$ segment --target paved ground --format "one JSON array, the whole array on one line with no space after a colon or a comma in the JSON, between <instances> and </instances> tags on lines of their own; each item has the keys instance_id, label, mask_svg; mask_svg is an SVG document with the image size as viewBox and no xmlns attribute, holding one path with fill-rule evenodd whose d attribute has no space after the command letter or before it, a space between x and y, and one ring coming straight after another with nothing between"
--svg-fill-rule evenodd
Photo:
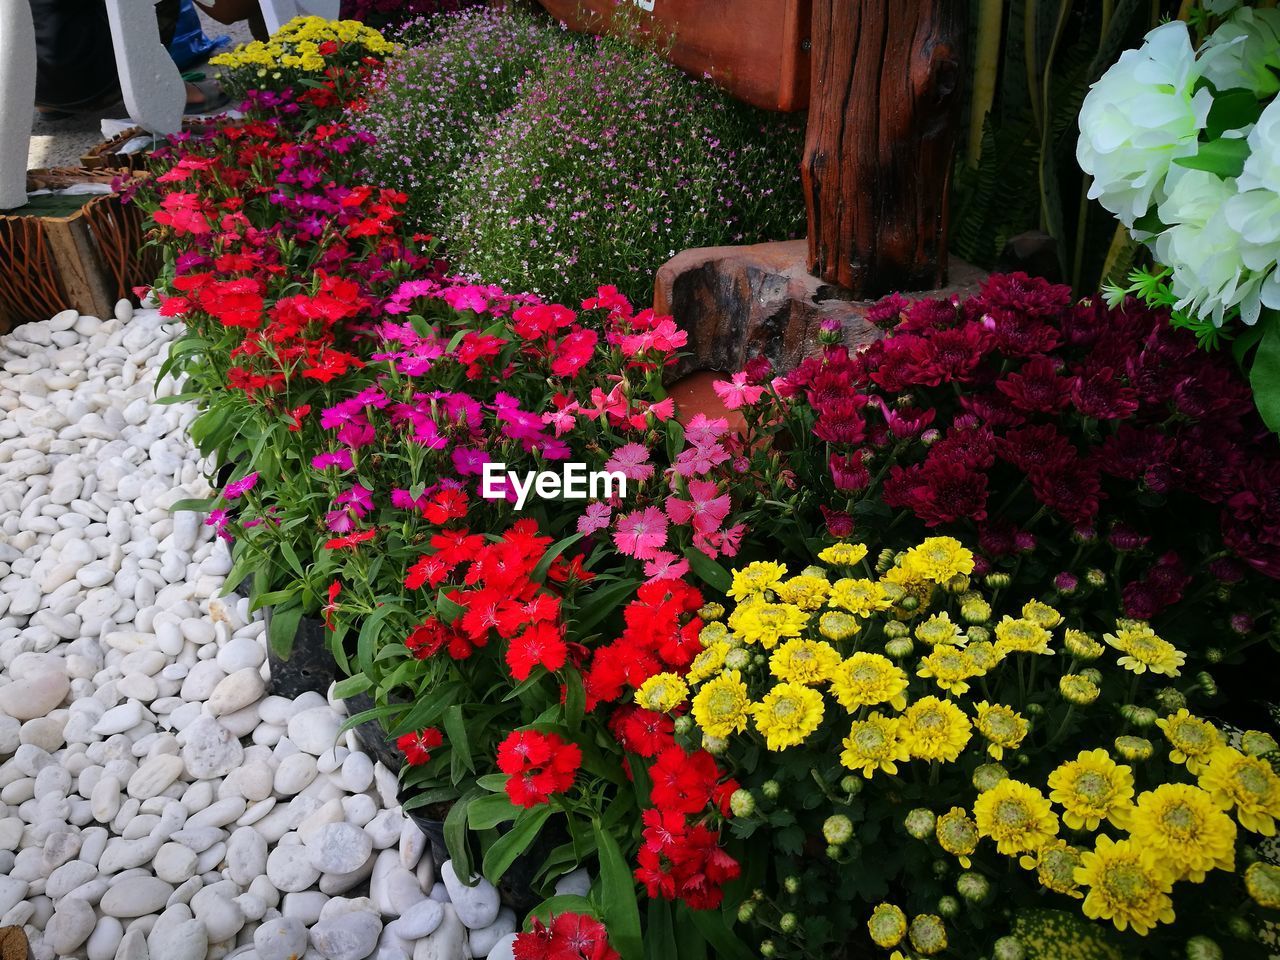
<instances>
[{"instance_id":1,"label":"paved ground","mask_svg":"<svg viewBox=\"0 0 1280 960\"><path fill-rule=\"evenodd\" d=\"M101 129L102 119L124 119L127 115L122 103L118 103L99 113L50 122L37 113L33 126L28 158L28 169L73 165L79 165L79 159L87 150L104 139ZM249 41L251 37L246 23L225 26L212 21L201 14L205 35L212 37L227 35L232 37L233 45Z\"/></svg>"}]
</instances>

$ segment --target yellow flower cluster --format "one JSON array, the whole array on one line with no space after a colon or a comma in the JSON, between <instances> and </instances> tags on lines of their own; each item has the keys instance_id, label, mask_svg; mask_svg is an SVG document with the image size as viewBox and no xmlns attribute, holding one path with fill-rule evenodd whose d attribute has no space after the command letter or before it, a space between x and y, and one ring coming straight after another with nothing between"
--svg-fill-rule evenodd
<instances>
[{"instance_id":1,"label":"yellow flower cluster","mask_svg":"<svg viewBox=\"0 0 1280 960\"><path fill-rule=\"evenodd\" d=\"M987 840L998 854L1016 858L1049 891L1078 900L1085 915L1143 935L1174 918L1171 892L1177 883L1201 883L1212 870L1235 870L1238 827L1271 837L1280 818L1280 778L1260 755L1276 748L1274 739L1250 732L1242 750L1232 749L1215 726L1183 709L1124 708L1138 730L1115 737L1112 750L1090 745L1051 770L1041 785L1010 777L999 762L1053 746L1068 731L1071 712L1093 705L1111 685L1094 665L1110 647L1118 653L1113 665L1136 676L1178 677L1186 656L1144 622L1120 621L1100 641L1065 624L1060 610L1032 599L1015 615L1000 615L970 581L975 559L957 540L938 536L880 563L872 576L864 544L838 543L818 555L825 564L793 574L781 563L755 562L734 572L729 595L737 605L701 630L702 649L684 678L665 673L646 682L635 699L643 707L670 712L691 701L692 718L708 742L732 749L736 737L749 737L770 751L835 749L842 767L867 780L916 776L922 763L932 784L946 765L976 757L971 807L955 806L907 830L913 836L933 840L966 869ZM940 921L919 916L909 923L899 908L882 903L867 922L874 941L887 948L909 940L918 954L946 940ZM1156 753L1146 729L1163 733L1171 762L1184 766L1193 783L1161 782L1141 791L1133 767ZM1030 697L1037 668L1043 672L1035 693L1060 697L1058 730L1035 730L1044 700ZM1255 869L1250 888L1269 900L1280 877Z\"/></svg>"},{"instance_id":2,"label":"yellow flower cluster","mask_svg":"<svg viewBox=\"0 0 1280 960\"><path fill-rule=\"evenodd\" d=\"M328 62L321 48L331 43L346 54L386 56L398 48L374 29L354 20L334 21L314 16L302 16L289 21L267 41L255 41L209 59L211 64L237 70L257 72L261 75L281 68L305 74L320 74L327 68Z\"/></svg>"}]
</instances>

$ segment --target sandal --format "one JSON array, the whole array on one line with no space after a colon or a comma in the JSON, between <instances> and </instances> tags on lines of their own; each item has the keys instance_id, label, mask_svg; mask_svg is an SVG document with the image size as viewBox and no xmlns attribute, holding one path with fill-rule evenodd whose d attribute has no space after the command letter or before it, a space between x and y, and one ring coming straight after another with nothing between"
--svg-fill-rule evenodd
<instances>
[{"instance_id":1,"label":"sandal","mask_svg":"<svg viewBox=\"0 0 1280 960\"><path fill-rule=\"evenodd\" d=\"M198 74L183 75L184 80L190 88L194 88L203 97L199 102L192 102L188 89L188 101L183 113L190 115L197 115L211 113L229 104L229 98L216 80L205 79L204 74Z\"/></svg>"}]
</instances>

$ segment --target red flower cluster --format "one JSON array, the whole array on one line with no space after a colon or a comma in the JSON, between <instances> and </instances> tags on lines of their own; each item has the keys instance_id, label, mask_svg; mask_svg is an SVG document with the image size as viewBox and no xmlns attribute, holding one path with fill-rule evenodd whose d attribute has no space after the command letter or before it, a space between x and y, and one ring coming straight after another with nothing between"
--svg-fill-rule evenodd
<instances>
[{"instance_id":1,"label":"red flower cluster","mask_svg":"<svg viewBox=\"0 0 1280 960\"><path fill-rule=\"evenodd\" d=\"M397 747L405 756L407 763L412 766L424 764L430 759L430 751L442 745L443 737L440 731L435 728L428 728L403 735L396 740Z\"/></svg>"},{"instance_id":2,"label":"red flower cluster","mask_svg":"<svg viewBox=\"0 0 1280 960\"><path fill-rule=\"evenodd\" d=\"M624 609L625 629L620 637L595 650L584 675L588 709L594 709L599 703L619 700L627 687L637 688L650 677L664 671L683 672L702 648L699 637L703 624L699 617L692 615L703 605L703 597L697 589L680 580L662 580L644 584L638 589L636 598Z\"/></svg>"},{"instance_id":3,"label":"red flower cluster","mask_svg":"<svg viewBox=\"0 0 1280 960\"><path fill-rule=\"evenodd\" d=\"M515 960L618 960L619 954L609 946L606 927L597 920L584 914L566 912L553 916L550 925L545 925L536 917L532 918L530 931L517 934L512 949Z\"/></svg>"},{"instance_id":4,"label":"red flower cluster","mask_svg":"<svg viewBox=\"0 0 1280 960\"><path fill-rule=\"evenodd\" d=\"M551 537L539 536L536 520L519 520L496 542L465 530L442 531L430 539L435 552L424 555L410 568L404 584L410 589L454 581L444 597L456 610L448 622L434 615L415 628L405 643L420 660L431 656L443 648L455 659L467 659L475 649L486 647L493 632L506 641L505 659L513 677L524 682L537 665L554 672L564 666L571 654L560 615L560 599L531 578L551 543ZM558 556L548 572L548 580L562 580L569 575L569 565Z\"/></svg>"},{"instance_id":5,"label":"red flower cluster","mask_svg":"<svg viewBox=\"0 0 1280 960\"><path fill-rule=\"evenodd\" d=\"M546 802L551 795L565 792L572 787L575 775L581 764L582 757L581 750L576 744L566 742L555 733L541 733L535 730L521 730L510 733L497 749L497 765L500 771L508 775L506 793L513 804L528 808Z\"/></svg>"},{"instance_id":6,"label":"red flower cluster","mask_svg":"<svg viewBox=\"0 0 1280 960\"><path fill-rule=\"evenodd\" d=\"M645 826L635 877L645 886L648 896L683 900L691 909L704 910L717 908L723 900L723 885L739 876L740 864L719 847L719 835L700 823L691 822L677 812L649 809L642 814Z\"/></svg>"}]
</instances>

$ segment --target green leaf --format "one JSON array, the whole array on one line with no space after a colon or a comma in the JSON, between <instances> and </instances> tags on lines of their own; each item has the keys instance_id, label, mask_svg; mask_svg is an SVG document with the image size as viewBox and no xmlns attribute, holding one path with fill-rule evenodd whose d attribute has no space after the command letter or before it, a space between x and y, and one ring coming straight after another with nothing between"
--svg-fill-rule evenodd
<instances>
[{"instance_id":1,"label":"green leaf","mask_svg":"<svg viewBox=\"0 0 1280 960\"><path fill-rule=\"evenodd\" d=\"M515 820L520 814L522 809L512 804L505 794L496 793L474 799L468 808L468 824L472 829L481 830L493 828L499 824Z\"/></svg>"},{"instance_id":2,"label":"green leaf","mask_svg":"<svg viewBox=\"0 0 1280 960\"><path fill-rule=\"evenodd\" d=\"M732 577L727 570L696 547L691 546L684 549L684 555L689 561L691 570L701 579L719 593L726 594L732 585Z\"/></svg>"},{"instance_id":3,"label":"green leaf","mask_svg":"<svg viewBox=\"0 0 1280 960\"><path fill-rule=\"evenodd\" d=\"M490 846L483 858L483 875L493 884L497 884L518 856L525 852L535 840L543 825L555 810L549 803L544 803L520 813L511 829Z\"/></svg>"},{"instance_id":4,"label":"green leaf","mask_svg":"<svg viewBox=\"0 0 1280 960\"><path fill-rule=\"evenodd\" d=\"M1233 356L1238 366L1242 368L1246 368L1246 357L1248 353L1259 341L1263 334L1265 325L1260 323L1248 328L1233 339L1231 348Z\"/></svg>"},{"instance_id":5,"label":"green leaf","mask_svg":"<svg viewBox=\"0 0 1280 960\"><path fill-rule=\"evenodd\" d=\"M288 659L303 611L300 599L292 602L272 608L268 634L268 642L271 650L282 659Z\"/></svg>"},{"instance_id":6,"label":"green leaf","mask_svg":"<svg viewBox=\"0 0 1280 960\"><path fill-rule=\"evenodd\" d=\"M691 910L681 904L679 919L682 923L687 918L711 947L719 960L754 960L755 954L732 932L733 920L727 911L707 910Z\"/></svg>"},{"instance_id":7,"label":"green leaf","mask_svg":"<svg viewBox=\"0 0 1280 960\"><path fill-rule=\"evenodd\" d=\"M536 917L544 923L549 923L552 916L568 912L597 916L597 911L593 903L588 898L578 895L564 894L551 897L541 902L530 911L529 917Z\"/></svg>"},{"instance_id":8,"label":"green leaf","mask_svg":"<svg viewBox=\"0 0 1280 960\"><path fill-rule=\"evenodd\" d=\"M501 793L505 791L506 782L508 778L505 774L498 773L485 775L477 778L476 785L483 790L495 793Z\"/></svg>"},{"instance_id":9,"label":"green leaf","mask_svg":"<svg viewBox=\"0 0 1280 960\"><path fill-rule=\"evenodd\" d=\"M451 624L466 611L466 608L447 597L443 589L437 595L436 603L437 613L440 620L446 624Z\"/></svg>"},{"instance_id":10,"label":"green leaf","mask_svg":"<svg viewBox=\"0 0 1280 960\"><path fill-rule=\"evenodd\" d=\"M1220 139L1200 144L1196 155L1175 159L1174 163L1185 168L1201 170L1212 173L1223 179L1239 176L1250 153L1249 145L1245 139Z\"/></svg>"},{"instance_id":11,"label":"green leaf","mask_svg":"<svg viewBox=\"0 0 1280 960\"><path fill-rule=\"evenodd\" d=\"M367 690L372 686L372 682L366 675L358 674L353 676L342 679L335 684L333 693L336 699L347 699Z\"/></svg>"},{"instance_id":12,"label":"green leaf","mask_svg":"<svg viewBox=\"0 0 1280 960\"><path fill-rule=\"evenodd\" d=\"M1258 322L1267 324L1255 352L1249 374L1249 380L1254 392L1255 403L1263 420L1273 433L1280 433L1280 316L1270 314Z\"/></svg>"},{"instance_id":13,"label":"green leaf","mask_svg":"<svg viewBox=\"0 0 1280 960\"><path fill-rule=\"evenodd\" d=\"M612 944L624 960L643 960L644 950L640 924L640 918L634 880L617 842L609 831L602 826L598 818L593 818L593 830L599 852L603 915Z\"/></svg>"},{"instance_id":14,"label":"green leaf","mask_svg":"<svg viewBox=\"0 0 1280 960\"><path fill-rule=\"evenodd\" d=\"M357 661L361 672L370 675L374 675L375 649L375 639L382 623L397 607L388 603L384 603L376 608L365 620L361 627L357 640Z\"/></svg>"},{"instance_id":15,"label":"green leaf","mask_svg":"<svg viewBox=\"0 0 1280 960\"><path fill-rule=\"evenodd\" d=\"M211 498L188 498L180 500L173 504L170 508L170 512L175 513L187 511L204 513L211 509L218 500L215 496Z\"/></svg>"},{"instance_id":16,"label":"green leaf","mask_svg":"<svg viewBox=\"0 0 1280 960\"><path fill-rule=\"evenodd\" d=\"M630 579L603 587L591 593L581 606L573 624L577 636L584 637L602 620L621 606L624 600L634 592L641 581Z\"/></svg>"},{"instance_id":17,"label":"green leaf","mask_svg":"<svg viewBox=\"0 0 1280 960\"><path fill-rule=\"evenodd\" d=\"M585 690L581 674L576 669L567 669L565 673L565 698L564 705L565 725L571 729L576 729L580 727L585 713Z\"/></svg>"},{"instance_id":18,"label":"green leaf","mask_svg":"<svg viewBox=\"0 0 1280 960\"><path fill-rule=\"evenodd\" d=\"M460 881L469 886L473 885L472 878L474 873L468 844L467 823L468 809L471 802L480 796L480 791L473 789L462 796L449 811L444 822L444 836L447 849L453 862L456 875Z\"/></svg>"},{"instance_id":19,"label":"green leaf","mask_svg":"<svg viewBox=\"0 0 1280 960\"><path fill-rule=\"evenodd\" d=\"M474 773L475 769L467 726L460 705L453 705L446 710L443 717L443 724L451 750L451 778L456 785L462 781L464 770Z\"/></svg>"},{"instance_id":20,"label":"green leaf","mask_svg":"<svg viewBox=\"0 0 1280 960\"><path fill-rule=\"evenodd\" d=\"M554 561L570 546L582 538L584 534L579 532L564 538L553 545L542 558L534 569L530 578L537 583L544 582L547 572Z\"/></svg>"},{"instance_id":21,"label":"green leaf","mask_svg":"<svg viewBox=\"0 0 1280 960\"><path fill-rule=\"evenodd\" d=\"M280 540L279 545L281 550L284 555L287 562L300 579L306 579L305 571L296 553L291 545L286 540Z\"/></svg>"},{"instance_id":22,"label":"green leaf","mask_svg":"<svg viewBox=\"0 0 1280 960\"><path fill-rule=\"evenodd\" d=\"M1205 136L1212 141L1218 140L1225 131L1238 129L1257 122L1263 110L1263 104L1252 90L1240 88L1234 88L1219 92L1215 95L1206 121Z\"/></svg>"},{"instance_id":23,"label":"green leaf","mask_svg":"<svg viewBox=\"0 0 1280 960\"><path fill-rule=\"evenodd\" d=\"M677 420L673 419L666 424L666 444L668 459L674 462L685 447L685 433L682 425Z\"/></svg>"}]
</instances>

